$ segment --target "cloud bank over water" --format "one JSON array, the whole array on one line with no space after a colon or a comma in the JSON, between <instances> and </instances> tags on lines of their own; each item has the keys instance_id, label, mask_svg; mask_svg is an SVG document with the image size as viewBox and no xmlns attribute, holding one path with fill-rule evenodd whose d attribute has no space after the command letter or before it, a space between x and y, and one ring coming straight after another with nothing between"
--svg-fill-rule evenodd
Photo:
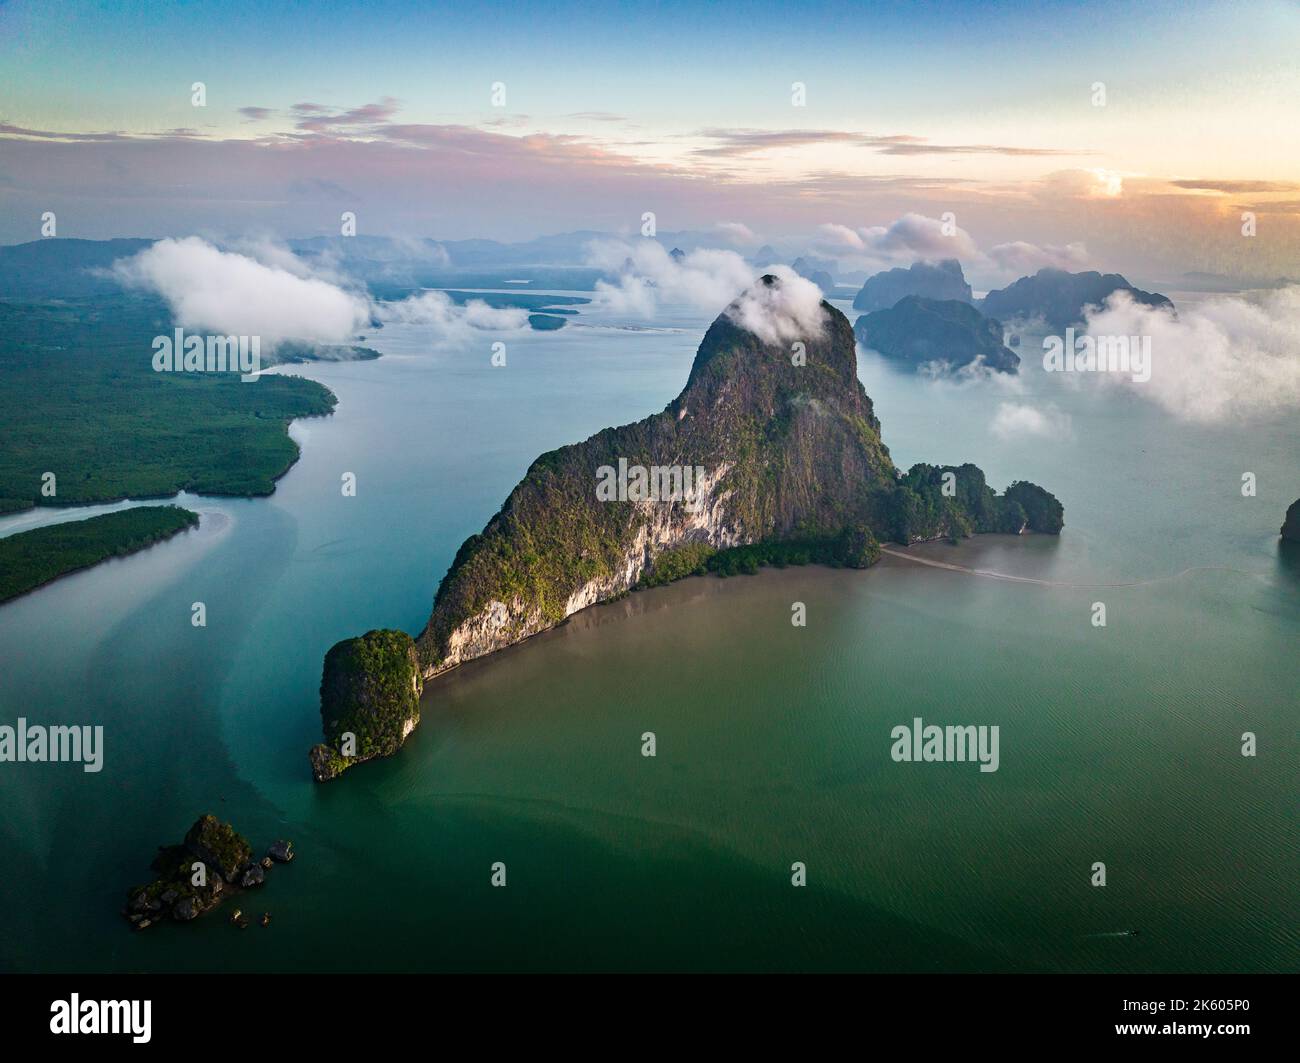
<instances>
[{"instance_id":1,"label":"cloud bank over water","mask_svg":"<svg viewBox=\"0 0 1300 1063\"><path fill-rule=\"evenodd\" d=\"M367 297L324 280L234 252L223 251L199 237L161 240L135 255L114 264L113 273L125 285L155 292L167 301L179 324L185 327L214 330L223 334L258 336L270 346L288 339L322 343L346 342L370 321Z\"/></svg>"},{"instance_id":2,"label":"cloud bank over water","mask_svg":"<svg viewBox=\"0 0 1300 1063\"><path fill-rule=\"evenodd\" d=\"M429 290L400 301L376 304L376 314L383 321L431 327L438 338L444 340L459 338L475 330L506 331L524 328L528 326L528 311L520 308L495 308L480 300L470 300L461 305L456 304L444 291Z\"/></svg>"},{"instance_id":3,"label":"cloud bank over water","mask_svg":"<svg viewBox=\"0 0 1300 1063\"><path fill-rule=\"evenodd\" d=\"M429 327L436 342L458 339L475 330L514 330L528 327L528 311L516 308L494 308L478 299L459 305L441 291L427 291L396 302L377 302L328 262L308 263L274 240L252 238L235 241L227 251L197 236L161 240L135 255L114 263L111 273L124 286L156 293L166 301L180 326L232 335L259 336L269 348L287 340L326 344L348 344L375 319Z\"/></svg>"},{"instance_id":4,"label":"cloud bank over water","mask_svg":"<svg viewBox=\"0 0 1300 1063\"><path fill-rule=\"evenodd\" d=\"M1151 336L1152 364L1151 380L1134 384L1124 374L1099 373L1088 376L1132 388L1133 393L1156 403L1180 419L1209 423L1254 418L1300 407L1300 284L1267 293L1255 300L1232 296L1214 297L1174 313L1140 305L1118 292L1105 307L1087 317L1088 333L1094 336Z\"/></svg>"}]
</instances>

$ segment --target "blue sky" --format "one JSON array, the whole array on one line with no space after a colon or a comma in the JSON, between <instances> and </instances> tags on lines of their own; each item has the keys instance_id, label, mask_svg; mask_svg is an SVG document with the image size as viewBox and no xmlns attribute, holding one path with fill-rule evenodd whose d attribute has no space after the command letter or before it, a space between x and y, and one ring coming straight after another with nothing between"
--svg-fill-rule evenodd
<instances>
[{"instance_id":1,"label":"blue sky","mask_svg":"<svg viewBox=\"0 0 1300 1063\"><path fill-rule=\"evenodd\" d=\"M87 236L217 230L330 231L337 201L359 202L375 231L419 231L423 236L523 238L569 228L616 228L653 207L684 228L739 221L762 235L801 232L821 224L886 225L909 210L937 217L945 207L961 214L980 241L1018 240L1121 248L1134 226L1148 227L1139 252L1153 262L1191 257L1200 266L1284 268L1295 258L1300 142L1294 133L1300 12L1295 4L753 3L749 4L83 3L10 0L0 14L0 240L30 237L30 213L47 201ZM1246 248L1227 238L1240 207L1268 210L1267 238ZM207 106L191 106L190 84L206 84ZM791 83L806 84L806 107L791 106ZM506 84L506 107L490 105L493 82ZM1106 83L1106 106L1093 106L1092 85ZM798 134L760 147L755 134Z\"/></svg>"},{"instance_id":2,"label":"blue sky","mask_svg":"<svg viewBox=\"0 0 1300 1063\"><path fill-rule=\"evenodd\" d=\"M240 105L286 105L306 98L345 106L386 94L404 100L408 111L428 119L481 113L489 83L504 79L524 109L550 114L584 111L632 112L664 122L728 120L762 124L785 99L784 82L801 79L812 86L810 105L829 118L972 119L992 108L1020 109L1031 89L1034 110L1065 106L1083 84L1107 77L1146 99L1212 93L1219 82L1292 62L1300 22L1292 5L1154 4L827 3L441 4L406 3L93 3L44 0L3 5L6 119L46 127L164 129L169 119L188 126L187 94L164 100L164 85L206 80L211 90L209 119L229 129Z\"/></svg>"}]
</instances>

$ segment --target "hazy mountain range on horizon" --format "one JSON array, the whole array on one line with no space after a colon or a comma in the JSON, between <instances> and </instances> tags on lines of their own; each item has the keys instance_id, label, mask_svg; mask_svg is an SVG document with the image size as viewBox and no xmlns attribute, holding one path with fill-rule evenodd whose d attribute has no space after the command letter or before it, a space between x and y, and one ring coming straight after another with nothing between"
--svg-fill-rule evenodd
<instances>
[{"instance_id":1,"label":"hazy mountain range on horizon","mask_svg":"<svg viewBox=\"0 0 1300 1063\"><path fill-rule=\"evenodd\" d=\"M729 247L710 231L662 232L650 239L594 230L580 230L511 243L487 239L441 241L430 237L398 237L374 235L301 237L284 240L213 240L217 246L245 254L250 246L285 249L309 268L328 268L365 283L417 286L497 287L508 281L524 281L534 288L593 289L597 280L617 276L618 270L592 265L592 246L654 240L666 250L734 252L757 271L774 264L791 263L826 289L827 275L837 288L856 288L872 278L907 273L907 267L938 266L942 261L959 262L959 256L912 256L903 268L886 266L876 271L859 269L833 270L834 260L802 250L803 244L764 245L755 252ZM116 261L135 255L159 240L178 237L158 236L92 240L58 237L0 246L0 298L55 298L82 297L119 289L119 282L105 273ZM1195 270L1163 281L1126 274L1135 286L1193 292L1222 293L1285 287L1300 280L1284 277L1234 277ZM1016 278L1009 276L995 284L991 280L981 293L1008 286ZM523 271L520 278L499 276L505 270ZM826 291L831 298L847 296L848 292Z\"/></svg>"}]
</instances>

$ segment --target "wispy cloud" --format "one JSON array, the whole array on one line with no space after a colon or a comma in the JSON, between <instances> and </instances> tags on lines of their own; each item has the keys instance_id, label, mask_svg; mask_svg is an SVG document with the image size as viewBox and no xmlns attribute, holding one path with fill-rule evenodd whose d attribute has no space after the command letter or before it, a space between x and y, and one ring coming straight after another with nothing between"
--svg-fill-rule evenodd
<instances>
[{"instance_id":1,"label":"wispy cloud","mask_svg":"<svg viewBox=\"0 0 1300 1063\"><path fill-rule=\"evenodd\" d=\"M292 109L296 119L296 128L305 132L322 133L362 129L386 122L398 112L399 106L397 99L385 97L379 101L342 111L338 111L321 104L309 102L295 104Z\"/></svg>"},{"instance_id":2,"label":"wispy cloud","mask_svg":"<svg viewBox=\"0 0 1300 1063\"><path fill-rule=\"evenodd\" d=\"M1171 185L1187 190L1210 191L1232 194L1287 192L1300 190L1300 184L1289 182L1250 180L1179 179L1178 179L1169 181Z\"/></svg>"},{"instance_id":3,"label":"wispy cloud","mask_svg":"<svg viewBox=\"0 0 1300 1063\"><path fill-rule=\"evenodd\" d=\"M1269 201L1245 204L1235 204L1234 209L1253 212L1257 214L1284 214L1289 215L1300 214L1300 200L1283 200L1281 201Z\"/></svg>"},{"instance_id":4,"label":"wispy cloud","mask_svg":"<svg viewBox=\"0 0 1300 1063\"><path fill-rule=\"evenodd\" d=\"M1092 154L1086 150L1044 148L987 144L936 144L923 137L903 134L882 135L839 130L776 130L711 128L693 135L714 142L691 152L696 156L718 158L737 158L768 150L827 144L841 144L869 149L885 155L937 155L946 154L1024 156L1066 156Z\"/></svg>"}]
</instances>

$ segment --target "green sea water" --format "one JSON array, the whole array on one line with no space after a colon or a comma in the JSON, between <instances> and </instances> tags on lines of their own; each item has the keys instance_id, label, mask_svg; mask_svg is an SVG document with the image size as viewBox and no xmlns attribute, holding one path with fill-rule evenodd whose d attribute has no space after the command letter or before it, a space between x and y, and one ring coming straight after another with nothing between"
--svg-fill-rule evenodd
<instances>
[{"instance_id":1,"label":"green sea water","mask_svg":"<svg viewBox=\"0 0 1300 1063\"><path fill-rule=\"evenodd\" d=\"M1111 971L1294 970L1300 967L1296 794L1300 560L1278 550L1277 525L1300 490L1300 433L1290 421L1189 425L1132 394L1083 388L1027 368L1017 396L998 383L935 384L862 355L861 374L897 463L975 461L998 489L1020 477L1048 486L1066 506L1062 537L986 537L914 550L932 561L1043 580L1015 583L888 558L866 572L792 568L751 577L692 579L581 613L563 627L428 684L421 725L400 753L323 787L311 782L305 750L320 737L317 692L323 653L336 640L381 625L418 631L456 547L488 519L537 453L660 409L681 388L706 321L684 310L641 332L585 309L578 328L508 337L508 366L490 367L492 335L437 348L417 328L391 327L369 341L386 355L377 362L297 367L339 395L336 414L293 426L304 454L269 500L181 499L204 516L199 531L66 579L0 609L0 720L104 725L105 770L91 775L70 764L0 764L0 968L15 970L946 970ZM118 914L127 887L146 878L154 846L176 840L203 810L231 821L258 846L288 836L301 856L238 904L273 921L238 931L220 915L133 934ZM1000 770L982 774L974 764L895 764L889 731L913 721L999 726ZM1069 425L1048 436L997 438L989 424L1007 399L1057 406ZM1256 473L1258 496L1241 496L1242 471ZM1241 756L1242 732L1257 734L1258 756ZM205 602L208 627L190 625L193 602ZM355 499L338 489L344 472L357 475ZM1090 885L1094 862L1106 864L1107 886ZM791 625L792 603L805 604L807 626ZM791 886L793 863L806 866L807 886ZM657 756L642 757L644 733L655 733ZM506 865L506 888L490 884L496 862Z\"/></svg>"}]
</instances>

